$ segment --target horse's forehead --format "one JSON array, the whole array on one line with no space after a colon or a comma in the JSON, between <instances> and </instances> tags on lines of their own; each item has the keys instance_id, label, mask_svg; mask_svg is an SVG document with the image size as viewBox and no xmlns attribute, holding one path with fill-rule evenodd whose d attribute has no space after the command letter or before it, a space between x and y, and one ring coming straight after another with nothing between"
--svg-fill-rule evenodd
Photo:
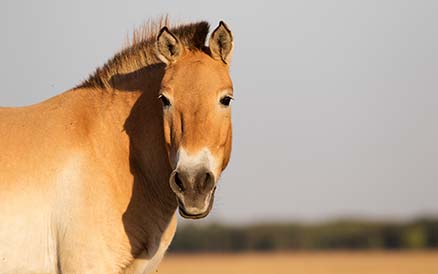
<instances>
[{"instance_id":1,"label":"horse's forehead","mask_svg":"<svg viewBox=\"0 0 438 274\"><path fill-rule=\"evenodd\" d=\"M196 54L189 54L172 67L171 77L165 80L172 83L177 88L192 88L196 87L203 88L208 87L214 89L230 86L231 82L227 67L223 64L213 59L205 54L198 53Z\"/></svg>"}]
</instances>

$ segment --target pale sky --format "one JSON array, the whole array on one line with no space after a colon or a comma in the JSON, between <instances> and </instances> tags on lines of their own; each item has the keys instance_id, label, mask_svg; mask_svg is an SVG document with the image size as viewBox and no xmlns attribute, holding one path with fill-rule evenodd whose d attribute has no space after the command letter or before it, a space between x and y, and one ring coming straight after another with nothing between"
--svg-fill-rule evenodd
<instances>
[{"instance_id":1,"label":"pale sky","mask_svg":"<svg viewBox=\"0 0 438 274\"><path fill-rule=\"evenodd\" d=\"M35 103L71 88L118 51L132 30L147 20L167 13L175 22L189 22L201 19L209 21L214 29L220 20L226 21L235 35L235 49L231 72L234 80L236 100L233 105L234 147L231 163L221 179L212 215L206 221L249 222L268 220L319 220L347 216L405 219L424 214L438 215L438 1L325 1L108 1L34 1L4 1L0 1L0 77L2 84L0 106L15 106Z\"/></svg>"}]
</instances>

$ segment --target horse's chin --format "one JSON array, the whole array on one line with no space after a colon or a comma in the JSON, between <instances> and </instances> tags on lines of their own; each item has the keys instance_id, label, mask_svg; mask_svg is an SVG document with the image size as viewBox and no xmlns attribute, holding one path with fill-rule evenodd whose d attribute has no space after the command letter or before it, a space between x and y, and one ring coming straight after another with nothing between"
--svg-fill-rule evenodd
<instances>
[{"instance_id":1,"label":"horse's chin","mask_svg":"<svg viewBox=\"0 0 438 274\"><path fill-rule=\"evenodd\" d=\"M213 192L211 199L210 199L208 207L205 212L198 214L191 214L187 212L186 211L182 203L178 198L178 205L179 213L183 218L190 219L201 219L207 216L210 212L213 206L214 200L214 194Z\"/></svg>"},{"instance_id":2,"label":"horse's chin","mask_svg":"<svg viewBox=\"0 0 438 274\"><path fill-rule=\"evenodd\" d=\"M179 212L181 216L187 219L201 219L205 217L209 214L209 210L206 211L206 212L199 214L193 215L186 213L184 209L181 207L179 207Z\"/></svg>"}]
</instances>

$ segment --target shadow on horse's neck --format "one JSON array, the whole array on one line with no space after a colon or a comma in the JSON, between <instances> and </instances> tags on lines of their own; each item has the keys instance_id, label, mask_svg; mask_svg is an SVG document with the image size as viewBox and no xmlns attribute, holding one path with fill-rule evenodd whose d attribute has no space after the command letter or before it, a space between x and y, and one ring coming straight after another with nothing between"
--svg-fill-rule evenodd
<instances>
[{"instance_id":1,"label":"shadow on horse's neck","mask_svg":"<svg viewBox=\"0 0 438 274\"><path fill-rule=\"evenodd\" d=\"M164 139L163 120L163 114L161 102L157 99L165 69L165 64L155 64L127 74L113 76L110 81L114 89L123 92L140 92L139 96L134 104L124 125L124 129L129 137L129 146L130 168L134 178L131 200L126 211L123 216L123 222L132 247L131 253L136 254L146 246L150 247L151 235L156 235L165 230L177 207L176 198L169 185L168 181L171 171Z\"/></svg>"},{"instance_id":2,"label":"shadow on horse's neck","mask_svg":"<svg viewBox=\"0 0 438 274\"><path fill-rule=\"evenodd\" d=\"M136 92L140 95L132 106L129 114L124 124L124 128L130 140L130 159L136 163L130 168L135 168L144 173L144 176L149 176L151 172L155 173L157 169L152 169L156 163L165 160L168 166L167 154L164 141L163 118L163 113L161 105L158 99L157 99L165 69L164 64L154 64L127 74L119 74L112 77L110 81L113 88L119 92Z\"/></svg>"}]
</instances>

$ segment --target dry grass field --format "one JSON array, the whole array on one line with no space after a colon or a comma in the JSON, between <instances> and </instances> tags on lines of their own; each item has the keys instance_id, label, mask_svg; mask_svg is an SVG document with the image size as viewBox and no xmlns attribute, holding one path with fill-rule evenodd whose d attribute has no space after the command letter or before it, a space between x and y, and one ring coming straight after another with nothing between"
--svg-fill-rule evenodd
<instances>
[{"instance_id":1,"label":"dry grass field","mask_svg":"<svg viewBox=\"0 0 438 274\"><path fill-rule=\"evenodd\" d=\"M286 253L207 255L200 254L186 255L170 255L166 256L157 271L160 274L257 274L340 274L438 274L438 251L422 252L345 252Z\"/></svg>"}]
</instances>

